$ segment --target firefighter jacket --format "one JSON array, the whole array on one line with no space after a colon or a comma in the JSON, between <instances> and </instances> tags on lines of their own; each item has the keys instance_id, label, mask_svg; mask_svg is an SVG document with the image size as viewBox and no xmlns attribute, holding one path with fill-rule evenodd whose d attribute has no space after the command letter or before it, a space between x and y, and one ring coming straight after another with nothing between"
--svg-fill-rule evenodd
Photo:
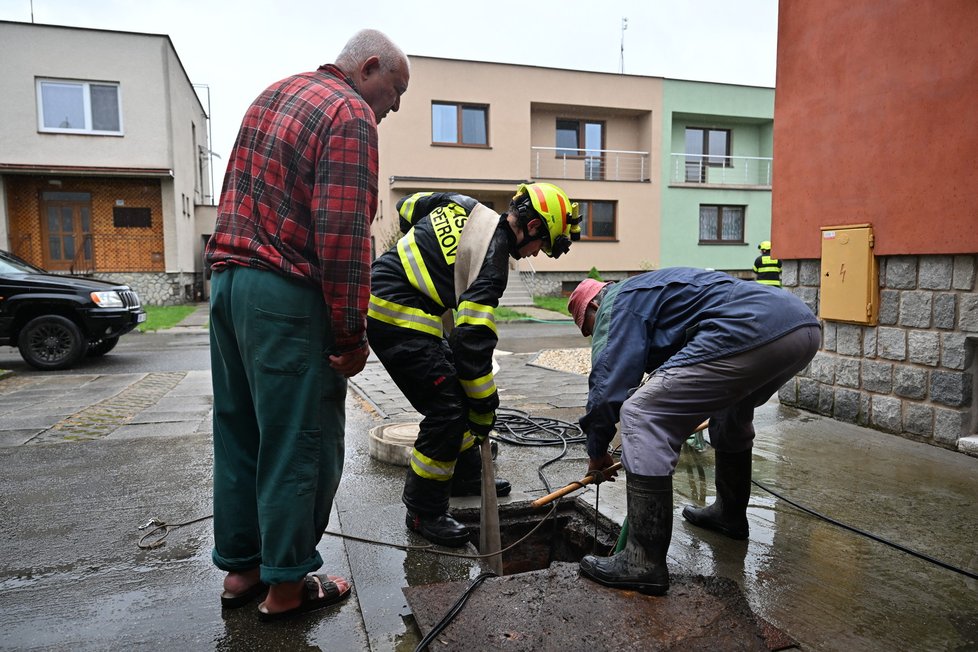
<instances>
[{"instance_id":1,"label":"firefighter jacket","mask_svg":"<svg viewBox=\"0 0 978 652\"><path fill-rule=\"evenodd\" d=\"M420 335L442 338L442 315L451 310L455 310L454 325L448 340L452 351L458 378L466 394L470 410L477 413L491 414L498 406L498 397L492 371L492 355L498 340L494 313L508 281L509 237L505 231L506 223L499 218L489 240L482 263L469 285L457 294L455 268L461 234L478 202L470 197L449 193L417 193L400 200L397 205L402 236L396 245L375 260L372 267L371 288L368 317L405 330L405 336Z\"/></svg>"},{"instance_id":2,"label":"firefighter jacket","mask_svg":"<svg viewBox=\"0 0 978 652\"><path fill-rule=\"evenodd\" d=\"M754 263L753 270L756 276L756 281L762 284L778 287L782 287L781 278L781 274L782 264L780 259L774 258L768 255L761 255L756 258Z\"/></svg>"},{"instance_id":3,"label":"firefighter jacket","mask_svg":"<svg viewBox=\"0 0 978 652\"><path fill-rule=\"evenodd\" d=\"M771 342L799 328L820 325L811 309L792 293L766 287L719 272L677 267L647 272L610 285L597 311L592 339L592 369L589 376L589 391L586 414L580 419L581 428L588 437L588 453L592 458L603 454L614 436L622 405L633 389L641 384L644 374L676 367L688 366L737 355ZM771 364L776 367L780 362L772 359Z\"/></svg>"}]
</instances>

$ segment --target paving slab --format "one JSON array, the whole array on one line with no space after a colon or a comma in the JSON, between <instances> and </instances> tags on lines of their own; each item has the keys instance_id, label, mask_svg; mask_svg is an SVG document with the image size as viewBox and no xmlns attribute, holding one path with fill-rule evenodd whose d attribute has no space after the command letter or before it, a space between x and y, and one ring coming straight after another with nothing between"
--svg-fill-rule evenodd
<instances>
[{"instance_id":1,"label":"paving slab","mask_svg":"<svg viewBox=\"0 0 978 652\"><path fill-rule=\"evenodd\" d=\"M784 649L784 635L761 626L735 582L721 578L697 576L673 576L668 598L612 589L581 579L576 564L553 563L548 569L486 579L469 593L465 606L431 644L430 649L535 651L540 650L733 650L765 652L772 649ZM422 632L427 635L468 589L470 583L456 582L405 588L404 592ZM769 632L776 647L770 647L764 633Z\"/></svg>"}]
</instances>

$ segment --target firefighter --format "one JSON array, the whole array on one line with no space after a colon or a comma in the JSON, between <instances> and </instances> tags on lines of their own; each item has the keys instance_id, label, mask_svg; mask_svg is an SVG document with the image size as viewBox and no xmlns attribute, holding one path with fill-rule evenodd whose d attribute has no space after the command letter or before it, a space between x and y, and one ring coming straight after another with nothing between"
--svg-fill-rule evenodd
<instances>
[{"instance_id":1,"label":"firefighter","mask_svg":"<svg viewBox=\"0 0 978 652\"><path fill-rule=\"evenodd\" d=\"M755 260L753 268L757 282L765 285L769 285L775 287L781 287L781 273L782 265L781 260L770 256L771 248L771 241L763 241L758 246L761 253Z\"/></svg>"},{"instance_id":2,"label":"firefighter","mask_svg":"<svg viewBox=\"0 0 978 652\"><path fill-rule=\"evenodd\" d=\"M554 259L567 252L580 233L578 210L559 187L546 183L520 184L506 213L498 214L467 195L448 193L420 192L401 199L397 205L402 238L373 263L367 324L369 344L402 392L423 418L410 459L402 498L407 508L406 526L433 543L451 547L463 547L469 539L468 531L448 511L450 496L480 495L482 467L478 444L492 431L499 402L492 371L492 355L498 340L494 312L508 282L509 257L518 259L542 252ZM442 315L454 310L454 323L447 338L443 335ZM512 488L506 480L496 479L497 496L507 495Z\"/></svg>"}]
</instances>

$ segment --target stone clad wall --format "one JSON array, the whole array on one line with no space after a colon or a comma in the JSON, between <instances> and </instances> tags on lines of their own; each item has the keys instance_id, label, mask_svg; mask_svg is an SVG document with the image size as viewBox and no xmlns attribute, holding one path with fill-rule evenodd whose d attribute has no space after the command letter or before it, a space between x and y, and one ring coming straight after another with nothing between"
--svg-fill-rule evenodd
<instances>
[{"instance_id":1,"label":"stone clad wall","mask_svg":"<svg viewBox=\"0 0 978 652\"><path fill-rule=\"evenodd\" d=\"M978 345L978 293L976 289L976 255L923 255L880 258L880 300L878 325L866 326L823 320L823 346L806 369L779 390L780 402L860 425L978 455L976 403L976 349ZM803 260L783 262L783 285L805 301L818 314L820 260Z\"/></svg>"},{"instance_id":2,"label":"stone clad wall","mask_svg":"<svg viewBox=\"0 0 978 652\"><path fill-rule=\"evenodd\" d=\"M120 273L93 274L94 278L127 285L138 293L142 305L178 305L202 300L201 275L192 273L152 273L118 272Z\"/></svg>"}]
</instances>

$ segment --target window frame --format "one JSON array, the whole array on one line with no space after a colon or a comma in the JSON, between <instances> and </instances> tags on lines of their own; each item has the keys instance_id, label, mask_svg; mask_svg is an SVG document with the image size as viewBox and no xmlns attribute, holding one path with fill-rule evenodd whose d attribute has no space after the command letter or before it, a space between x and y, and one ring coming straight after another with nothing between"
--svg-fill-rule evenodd
<instances>
[{"instance_id":1,"label":"window frame","mask_svg":"<svg viewBox=\"0 0 978 652\"><path fill-rule=\"evenodd\" d=\"M617 232L618 222L618 202L613 200L571 199L579 204L580 215L582 216L582 224L581 241L604 242L614 242L618 241ZM593 235L594 229L593 230L592 212L589 206L594 204L610 204L612 211L612 219L613 235L609 236L597 236Z\"/></svg>"},{"instance_id":2,"label":"window frame","mask_svg":"<svg viewBox=\"0 0 978 652\"><path fill-rule=\"evenodd\" d=\"M489 105L485 104L436 100L431 101L431 146L482 148L490 149L490 134ZM436 141L434 126L434 108L436 106L450 106L455 108L456 118L456 141ZM464 136L463 114L466 109L482 111L485 134L485 143L466 143L461 140Z\"/></svg>"},{"instance_id":3,"label":"window frame","mask_svg":"<svg viewBox=\"0 0 978 652\"><path fill-rule=\"evenodd\" d=\"M702 132L702 150L700 154L691 154L694 156L700 156L705 167L733 167L732 160L732 134L733 130L728 128L705 127L690 126L686 125L684 134L689 131L698 131ZM710 141L710 134L714 132L721 132L725 134L725 150L722 154L711 151L709 147ZM710 157L722 157L722 161L718 163L710 162ZM687 151L685 155L690 157L691 153ZM686 149L684 139L684 150Z\"/></svg>"},{"instance_id":4,"label":"window frame","mask_svg":"<svg viewBox=\"0 0 978 652\"><path fill-rule=\"evenodd\" d=\"M600 127L601 131L601 142L598 151L602 153L596 158L604 159L604 155L606 135L606 121L581 118L556 117L555 122L555 158L561 159L565 158L570 159L583 159L587 157L586 152L590 150L586 145L586 130L588 125L596 125ZM561 147L556 141L556 133L559 129L559 122L570 123L576 123L576 143L577 147L573 148L567 147ZM562 154L562 152L572 150L580 153L577 154Z\"/></svg>"},{"instance_id":5,"label":"window frame","mask_svg":"<svg viewBox=\"0 0 978 652\"><path fill-rule=\"evenodd\" d=\"M38 131L44 133L56 133L65 134L119 136L124 135L124 129L122 105L122 88L119 82L88 80L79 80L44 77L37 77L35 83ZM81 87L82 91L82 107L85 123L84 128L49 127L44 124L44 105L43 88L45 84L56 84ZM119 126L118 130L102 130L93 128L92 102L91 93L92 86L108 86L116 89L116 108Z\"/></svg>"},{"instance_id":6,"label":"window frame","mask_svg":"<svg viewBox=\"0 0 978 652\"><path fill-rule=\"evenodd\" d=\"M698 245L742 245L746 243L745 239L747 204L726 204L704 203L698 205L698 212L697 216L698 228ZM703 208L710 207L717 209L717 226L716 231L718 235L722 236L723 230L723 209L740 209L740 240L722 238L709 240L703 238L703 234L701 221Z\"/></svg>"}]
</instances>

